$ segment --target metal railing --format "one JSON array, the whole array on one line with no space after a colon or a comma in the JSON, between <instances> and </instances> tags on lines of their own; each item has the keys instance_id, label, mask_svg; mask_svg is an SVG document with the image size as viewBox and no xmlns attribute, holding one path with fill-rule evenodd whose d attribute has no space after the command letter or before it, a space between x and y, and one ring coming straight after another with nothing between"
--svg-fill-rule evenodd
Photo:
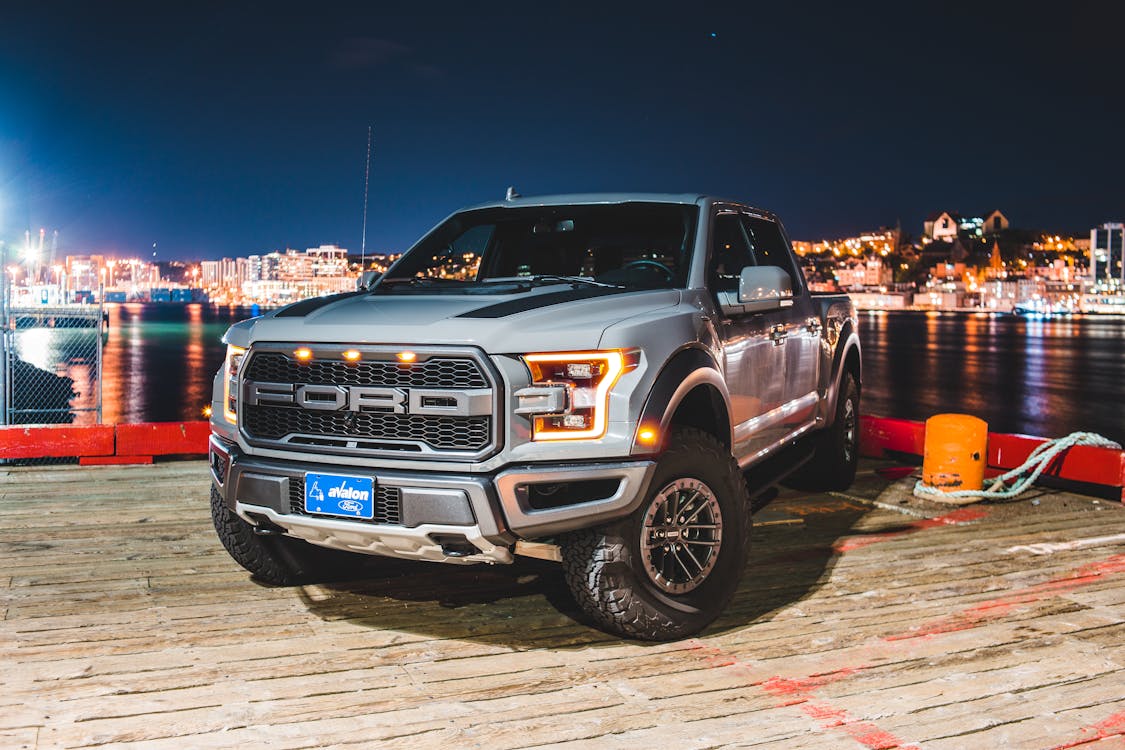
<instances>
[{"instance_id":1,"label":"metal railing","mask_svg":"<svg viewBox=\"0 0 1125 750\"><path fill-rule=\"evenodd\" d=\"M11 279L6 272L0 276L0 425L43 424L88 424L101 422L102 400L102 362L103 342L108 333L108 322L102 304L12 305ZM7 267L0 252L0 268Z\"/></svg>"}]
</instances>

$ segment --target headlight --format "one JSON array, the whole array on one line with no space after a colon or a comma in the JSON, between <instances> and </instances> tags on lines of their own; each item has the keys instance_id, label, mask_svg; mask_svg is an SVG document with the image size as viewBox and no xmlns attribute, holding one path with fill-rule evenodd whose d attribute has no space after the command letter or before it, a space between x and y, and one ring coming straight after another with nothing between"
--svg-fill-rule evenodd
<instances>
[{"instance_id":1,"label":"headlight","mask_svg":"<svg viewBox=\"0 0 1125 750\"><path fill-rule=\"evenodd\" d=\"M228 344L226 357L223 365L224 401L224 417L232 424L236 423L237 415L237 380L240 367L247 349Z\"/></svg>"},{"instance_id":2,"label":"headlight","mask_svg":"<svg viewBox=\"0 0 1125 750\"><path fill-rule=\"evenodd\" d=\"M519 403L517 413L531 416L533 424L532 437L536 441L582 439L598 439L607 432L609 392L620 376L634 361L621 351L594 351L589 352L539 353L523 355L523 359L529 369L533 385L516 393Z\"/></svg>"}]
</instances>

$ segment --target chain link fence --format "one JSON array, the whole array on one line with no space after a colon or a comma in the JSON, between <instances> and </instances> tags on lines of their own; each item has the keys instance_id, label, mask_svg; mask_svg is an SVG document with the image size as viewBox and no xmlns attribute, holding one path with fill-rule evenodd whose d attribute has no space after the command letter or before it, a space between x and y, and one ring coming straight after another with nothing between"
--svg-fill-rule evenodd
<instances>
[{"instance_id":1,"label":"chain link fence","mask_svg":"<svg viewBox=\"0 0 1125 750\"><path fill-rule=\"evenodd\" d=\"M108 334L108 321L102 304L27 304L25 294L15 298L9 274L0 274L0 425L57 424L93 424L101 421L102 397L102 360L103 344ZM0 252L0 269L7 267Z\"/></svg>"}]
</instances>

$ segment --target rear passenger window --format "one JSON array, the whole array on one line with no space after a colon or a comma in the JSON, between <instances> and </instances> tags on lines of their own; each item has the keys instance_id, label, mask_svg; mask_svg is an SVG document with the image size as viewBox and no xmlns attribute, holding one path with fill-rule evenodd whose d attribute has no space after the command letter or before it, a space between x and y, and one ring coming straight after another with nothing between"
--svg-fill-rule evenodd
<instances>
[{"instance_id":1,"label":"rear passenger window","mask_svg":"<svg viewBox=\"0 0 1125 750\"><path fill-rule=\"evenodd\" d=\"M800 288L799 277L788 248L779 226L776 222L743 214L742 222L751 243L753 252L758 265L779 267L790 276L794 293Z\"/></svg>"}]
</instances>

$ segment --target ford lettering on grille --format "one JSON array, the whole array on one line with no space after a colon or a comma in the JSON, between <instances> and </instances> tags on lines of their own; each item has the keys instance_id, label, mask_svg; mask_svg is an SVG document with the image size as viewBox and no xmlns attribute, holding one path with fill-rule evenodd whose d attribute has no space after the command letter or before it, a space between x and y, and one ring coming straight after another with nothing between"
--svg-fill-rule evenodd
<instances>
[{"instance_id":1,"label":"ford lettering on grille","mask_svg":"<svg viewBox=\"0 0 1125 750\"><path fill-rule=\"evenodd\" d=\"M245 386L246 403L252 406L272 404L319 410L377 411L390 413L441 416L475 416L491 414L492 409L491 391L487 389L474 389L459 391L440 389L418 389L258 382L248 381Z\"/></svg>"}]
</instances>

